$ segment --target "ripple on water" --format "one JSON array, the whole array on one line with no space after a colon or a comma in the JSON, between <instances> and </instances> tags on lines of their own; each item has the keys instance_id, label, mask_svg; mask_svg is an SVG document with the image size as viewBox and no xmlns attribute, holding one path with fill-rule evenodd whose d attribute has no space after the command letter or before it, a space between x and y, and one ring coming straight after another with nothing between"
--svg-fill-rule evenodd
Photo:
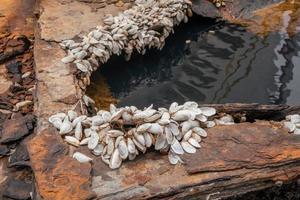
<instances>
[{"instance_id":1,"label":"ripple on water","mask_svg":"<svg viewBox=\"0 0 300 200\"><path fill-rule=\"evenodd\" d=\"M228 23L218 23L214 21L197 17L192 18L189 23L179 27L174 35L167 40L166 45L162 51L150 51L144 56L135 56L131 61L127 62L121 57L114 57L99 70L92 75L92 82L87 93L93 98L99 98L103 97L96 88L100 86L104 76L112 97L118 99L120 105L134 105L142 107L152 104L159 106L168 106L171 102L176 101L181 103L188 100L192 100L202 103L224 103L235 102L273 104L297 104L300 96L300 46L299 19L294 15L300 16L298 7L289 12L281 12L281 29L277 31L268 31L268 34L255 34L241 26ZM185 40L192 40L187 44Z\"/></svg>"}]
</instances>

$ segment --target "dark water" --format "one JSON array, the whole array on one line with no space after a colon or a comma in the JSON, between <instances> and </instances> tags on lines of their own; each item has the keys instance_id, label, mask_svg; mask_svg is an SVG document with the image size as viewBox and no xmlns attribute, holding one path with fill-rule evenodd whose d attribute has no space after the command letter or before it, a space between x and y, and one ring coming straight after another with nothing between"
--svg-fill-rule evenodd
<instances>
[{"instance_id":1,"label":"dark water","mask_svg":"<svg viewBox=\"0 0 300 200\"><path fill-rule=\"evenodd\" d=\"M195 17L187 24L183 25L176 29L175 34L167 40L166 45L162 51L149 50L145 56L136 55L131 61L127 62L121 57L114 57L98 71L93 74L92 83L88 90L88 94L93 98L97 98L97 93L93 92L104 76L113 96L119 100L119 105L135 105L141 107L153 104L159 106L166 106L175 101L181 103L188 100L192 100L202 103L228 103L232 102L272 104L300 104L300 32L291 37L285 32L284 28L280 31L270 34L266 37L260 37L248 31L242 26L226 23L217 23L212 20ZM192 40L188 45L185 40Z\"/></svg>"}]
</instances>

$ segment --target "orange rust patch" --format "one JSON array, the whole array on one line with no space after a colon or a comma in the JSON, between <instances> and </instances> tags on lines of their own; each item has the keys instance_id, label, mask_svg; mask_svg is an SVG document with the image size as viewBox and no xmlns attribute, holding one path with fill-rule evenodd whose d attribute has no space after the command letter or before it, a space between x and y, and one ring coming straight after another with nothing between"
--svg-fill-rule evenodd
<instances>
[{"instance_id":1,"label":"orange rust patch","mask_svg":"<svg viewBox=\"0 0 300 200\"><path fill-rule=\"evenodd\" d=\"M265 7L266 8L259 9L254 12L254 16L250 19L245 19L235 18L228 12L223 12L224 18L234 23L241 24L247 26L249 30L261 36L266 36L272 32L281 32L285 33L290 37L297 33L297 28L300 24L300 0L286 0L284 2Z\"/></svg>"},{"instance_id":2,"label":"orange rust patch","mask_svg":"<svg viewBox=\"0 0 300 200\"><path fill-rule=\"evenodd\" d=\"M92 85L90 87L92 92L87 92L87 93L95 102L97 107L99 108L108 110L110 104L117 104L118 100L113 97L109 87L104 76L102 74L100 77L100 81L98 81L96 82L101 84L97 85L93 85L93 82Z\"/></svg>"},{"instance_id":3,"label":"orange rust patch","mask_svg":"<svg viewBox=\"0 0 300 200\"><path fill-rule=\"evenodd\" d=\"M60 136L55 131L50 129L51 130L46 130L38 135L29 142L28 149L32 166L36 180L37 186L39 193L43 199L67 199L86 199L91 196L90 189L90 179L91 165L88 163L83 164L67 156L68 146L64 144Z\"/></svg>"}]
</instances>

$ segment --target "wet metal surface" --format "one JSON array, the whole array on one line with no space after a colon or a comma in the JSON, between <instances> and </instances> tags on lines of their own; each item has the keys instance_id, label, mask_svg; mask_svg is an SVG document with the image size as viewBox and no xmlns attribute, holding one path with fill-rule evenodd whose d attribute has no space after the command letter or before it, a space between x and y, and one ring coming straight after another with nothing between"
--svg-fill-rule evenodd
<instances>
[{"instance_id":1,"label":"wet metal surface","mask_svg":"<svg viewBox=\"0 0 300 200\"><path fill-rule=\"evenodd\" d=\"M141 107L153 104L159 106L167 106L174 101L183 102L189 100L193 100L203 103L229 103L234 102L272 104L297 104L300 97L300 88L296 85L300 84L300 41L299 11L296 0L296 4L291 11L291 6L286 6L277 12L277 25L281 29L271 29L272 24L268 24L267 34L256 34L239 25L227 23L214 24L214 21L195 17L187 24L183 25L177 29L175 35L170 38L161 52L151 51L144 56L135 56L131 61L127 62L121 57L115 57L92 75L92 83L87 92L96 100L102 98L96 90L105 77L113 97L119 100L120 105L136 105ZM186 40L192 40L187 45Z\"/></svg>"}]
</instances>

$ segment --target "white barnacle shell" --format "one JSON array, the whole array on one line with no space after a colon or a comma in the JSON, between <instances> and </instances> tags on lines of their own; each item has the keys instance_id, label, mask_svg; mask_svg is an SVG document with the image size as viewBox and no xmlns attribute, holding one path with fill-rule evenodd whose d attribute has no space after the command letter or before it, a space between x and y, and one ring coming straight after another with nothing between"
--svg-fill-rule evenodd
<instances>
[{"instance_id":1,"label":"white barnacle shell","mask_svg":"<svg viewBox=\"0 0 300 200\"><path fill-rule=\"evenodd\" d=\"M146 131L148 130L146 129L149 129L151 125L151 123L147 123L140 125L137 129L137 133L142 133Z\"/></svg>"},{"instance_id":2,"label":"white barnacle shell","mask_svg":"<svg viewBox=\"0 0 300 200\"><path fill-rule=\"evenodd\" d=\"M175 165L179 162L178 161L181 163L184 163L179 156L174 153L175 152L169 151L168 156L169 162L174 165Z\"/></svg>"},{"instance_id":3,"label":"white barnacle shell","mask_svg":"<svg viewBox=\"0 0 300 200\"><path fill-rule=\"evenodd\" d=\"M204 115L208 117L212 116L216 114L216 109L211 107L202 107L200 108L203 114Z\"/></svg>"},{"instance_id":4,"label":"white barnacle shell","mask_svg":"<svg viewBox=\"0 0 300 200\"><path fill-rule=\"evenodd\" d=\"M300 123L300 115L298 114L293 114L295 115L290 115L290 119L291 123L295 124Z\"/></svg>"},{"instance_id":5,"label":"white barnacle shell","mask_svg":"<svg viewBox=\"0 0 300 200\"><path fill-rule=\"evenodd\" d=\"M126 109L121 108L120 110L113 113L112 114L110 121L115 121L119 119L122 115L125 110Z\"/></svg>"},{"instance_id":6,"label":"white barnacle shell","mask_svg":"<svg viewBox=\"0 0 300 200\"><path fill-rule=\"evenodd\" d=\"M88 68L84 65L78 62L77 64L76 62L76 65L77 69L78 69L82 72L87 73L88 72Z\"/></svg>"},{"instance_id":7,"label":"white barnacle shell","mask_svg":"<svg viewBox=\"0 0 300 200\"><path fill-rule=\"evenodd\" d=\"M171 123L165 127L169 127L169 128L174 136L178 136L180 133L180 132L177 125L174 123Z\"/></svg>"},{"instance_id":8,"label":"white barnacle shell","mask_svg":"<svg viewBox=\"0 0 300 200\"><path fill-rule=\"evenodd\" d=\"M77 123L81 122L87 118L87 116L86 115L82 115L77 117L72 121L72 125L74 128L77 124Z\"/></svg>"},{"instance_id":9,"label":"white barnacle shell","mask_svg":"<svg viewBox=\"0 0 300 200\"><path fill-rule=\"evenodd\" d=\"M215 126L217 124L213 121L207 121L203 124L205 124L207 128L211 128Z\"/></svg>"},{"instance_id":10,"label":"white barnacle shell","mask_svg":"<svg viewBox=\"0 0 300 200\"><path fill-rule=\"evenodd\" d=\"M191 137L191 138L188 139L188 142L193 146L197 148L201 148L201 147L197 140Z\"/></svg>"},{"instance_id":11,"label":"white barnacle shell","mask_svg":"<svg viewBox=\"0 0 300 200\"><path fill-rule=\"evenodd\" d=\"M76 125L74 133L75 133L75 138L78 138L76 139L81 140L82 136L82 125L80 121L79 123L76 124L78 125Z\"/></svg>"},{"instance_id":12,"label":"white barnacle shell","mask_svg":"<svg viewBox=\"0 0 300 200\"><path fill-rule=\"evenodd\" d=\"M63 120L66 116L66 114L64 113L57 113L57 114L50 116L49 121L50 123L54 123L52 122L57 119L57 118Z\"/></svg>"},{"instance_id":13,"label":"white barnacle shell","mask_svg":"<svg viewBox=\"0 0 300 200\"><path fill-rule=\"evenodd\" d=\"M175 139L171 145L171 149L172 149L174 153L179 154L179 155L184 154L184 153L183 149L181 145L178 141L178 140Z\"/></svg>"},{"instance_id":14,"label":"white barnacle shell","mask_svg":"<svg viewBox=\"0 0 300 200\"><path fill-rule=\"evenodd\" d=\"M91 132L91 136L88 142L88 148L90 149L94 149L97 145L99 141L99 136L97 132L93 131Z\"/></svg>"},{"instance_id":15,"label":"white barnacle shell","mask_svg":"<svg viewBox=\"0 0 300 200\"><path fill-rule=\"evenodd\" d=\"M144 134L143 132L143 136L145 140L145 145L147 148L151 147L153 142L152 139L151 135L149 133L145 132Z\"/></svg>"},{"instance_id":16,"label":"white barnacle shell","mask_svg":"<svg viewBox=\"0 0 300 200\"><path fill-rule=\"evenodd\" d=\"M107 154L110 155L112 154L115 148L114 141L112 138L108 137L107 138L107 143L106 141L107 145Z\"/></svg>"},{"instance_id":17,"label":"white barnacle shell","mask_svg":"<svg viewBox=\"0 0 300 200\"><path fill-rule=\"evenodd\" d=\"M135 146L135 145L131 138L127 138L127 144L128 150L130 154L135 154L136 149Z\"/></svg>"},{"instance_id":18,"label":"white barnacle shell","mask_svg":"<svg viewBox=\"0 0 300 200\"><path fill-rule=\"evenodd\" d=\"M70 144L74 146L78 147L80 143L78 139L72 136L65 136L65 141Z\"/></svg>"},{"instance_id":19,"label":"white barnacle shell","mask_svg":"<svg viewBox=\"0 0 300 200\"><path fill-rule=\"evenodd\" d=\"M175 121L186 121L191 119L192 121L195 117L195 115L192 111L188 110L179 110L179 111L175 113L172 117Z\"/></svg>"},{"instance_id":20,"label":"white barnacle shell","mask_svg":"<svg viewBox=\"0 0 300 200\"><path fill-rule=\"evenodd\" d=\"M133 133L135 139L143 146L145 146L145 139L143 135L138 133L135 131Z\"/></svg>"},{"instance_id":21,"label":"white barnacle shell","mask_svg":"<svg viewBox=\"0 0 300 200\"><path fill-rule=\"evenodd\" d=\"M171 115L177 112L183 108L183 106L179 106L177 102L173 102L170 106L169 108L169 112Z\"/></svg>"},{"instance_id":22,"label":"white barnacle shell","mask_svg":"<svg viewBox=\"0 0 300 200\"><path fill-rule=\"evenodd\" d=\"M184 135L183 140L187 141L192 135L193 131L191 130L187 131Z\"/></svg>"},{"instance_id":23,"label":"white barnacle shell","mask_svg":"<svg viewBox=\"0 0 300 200\"><path fill-rule=\"evenodd\" d=\"M83 146L83 145L87 145L90 138L91 137L86 137L88 138L84 138L84 139L80 141L80 145Z\"/></svg>"},{"instance_id":24,"label":"white barnacle shell","mask_svg":"<svg viewBox=\"0 0 300 200\"><path fill-rule=\"evenodd\" d=\"M77 113L75 111L71 110L69 110L67 114L69 118L70 121L72 121L77 117Z\"/></svg>"},{"instance_id":25,"label":"white barnacle shell","mask_svg":"<svg viewBox=\"0 0 300 200\"><path fill-rule=\"evenodd\" d=\"M196 115L196 120L197 120L204 123L208 120L206 116L202 114L198 114L200 115Z\"/></svg>"},{"instance_id":26,"label":"white barnacle shell","mask_svg":"<svg viewBox=\"0 0 300 200\"><path fill-rule=\"evenodd\" d=\"M122 163L122 158L120 157L120 153L118 149L115 149L110 159L109 166L112 169L116 169L120 167Z\"/></svg>"},{"instance_id":27,"label":"white barnacle shell","mask_svg":"<svg viewBox=\"0 0 300 200\"><path fill-rule=\"evenodd\" d=\"M284 127L288 129L290 131L288 132L292 132L296 129L296 125L291 122L287 122L289 121L285 122L284 123Z\"/></svg>"},{"instance_id":28,"label":"white barnacle shell","mask_svg":"<svg viewBox=\"0 0 300 200\"><path fill-rule=\"evenodd\" d=\"M74 158L81 163L84 163L92 161L92 158L89 157L79 152L75 152L73 155L73 159Z\"/></svg>"},{"instance_id":29,"label":"white barnacle shell","mask_svg":"<svg viewBox=\"0 0 300 200\"><path fill-rule=\"evenodd\" d=\"M190 153L191 154L196 153L196 148L186 141L181 141L181 145L185 152Z\"/></svg>"},{"instance_id":30,"label":"white barnacle shell","mask_svg":"<svg viewBox=\"0 0 300 200\"><path fill-rule=\"evenodd\" d=\"M182 128L182 132L185 133L190 130L190 129L195 127L199 127L200 125L198 121L194 121L190 120L188 121L186 121L181 124Z\"/></svg>"},{"instance_id":31,"label":"white barnacle shell","mask_svg":"<svg viewBox=\"0 0 300 200\"><path fill-rule=\"evenodd\" d=\"M133 138L132 140L135 145L137 148L139 150L144 153L146 152L146 147L138 142L136 139L137 138Z\"/></svg>"},{"instance_id":32,"label":"white barnacle shell","mask_svg":"<svg viewBox=\"0 0 300 200\"><path fill-rule=\"evenodd\" d=\"M163 129L162 126L157 123L152 123L151 126L146 130L149 132L153 134L162 134L163 133Z\"/></svg>"},{"instance_id":33,"label":"white barnacle shell","mask_svg":"<svg viewBox=\"0 0 300 200\"><path fill-rule=\"evenodd\" d=\"M65 117L65 118L62 124L61 123L59 134L62 135L70 133L73 129L71 122L68 120L68 117Z\"/></svg>"},{"instance_id":34,"label":"white barnacle shell","mask_svg":"<svg viewBox=\"0 0 300 200\"><path fill-rule=\"evenodd\" d=\"M164 129L164 133L165 133L168 144L172 144L174 139L174 136L171 131L169 127L166 126Z\"/></svg>"},{"instance_id":35,"label":"white barnacle shell","mask_svg":"<svg viewBox=\"0 0 300 200\"><path fill-rule=\"evenodd\" d=\"M95 115L97 116L94 116L91 118L92 122L92 126L99 126L103 124L104 122L105 124L105 121L102 116L101 116Z\"/></svg>"},{"instance_id":36,"label":"white barnacle shell","mask_svg":"<svg viewBox=\"0 0 300 200\"><path fill-rule=\"evenodd\" d=\"M207 132L203 129L200 127L196 127L192 129L192 131L202 137L207 137Z\"/></svg>"},{"instance_id":37,"label":"white barnacle shell","mask_svg":"<svg viewBox=\"0 0 300 200\"><path fill-rule=\"evenodd\" d=\"M104 148L103 144L99 144L93 149L92 153L97 156L100 156L102 153L104 149Z\"/></svg>"},{"instance_id":38,"label":"white barnacle shell","mask_svg":"<svg viewBox=\"0 0 300 200\"><path fill-rule=\"evenodd\" d=\"M183 109L188 110L193 110L198 108L198 104L196 102L192 101L188 101L183 104Z\"/></svg>"},{"instance_id":39,"label":"white barnacle shell","mask_svg":"<svg viewBox=\"0 0 300 200\"><path fill-rule=\"evenodd\" d=\"M66 64L69 63L73 62L75 59L75 57L71 54L61 59L62 62Z\"/></svg>"},{"instance_id":40,"label":"white barnacle shell","mask_svg":"<svg viewBox=\"0 0 300 200\"><path fill-rule=\"evenodd\" d=\"M159 134L156 139L155 146L155 150L159 150L163 149L165 145L167 142L165 135L166 134Z\"/></svg>"},{"instance_id":41,"label":"white barnacle shell","mask_svg":"<svg viewBox=\"0 0 300 200\"><path fill-rule=\"evenodd\" d=\"M124 160L128 157L128 153L129 154L127 145L124 139L122 139L119 143L118 148L120 155L120 157Z\"/></svg>"},{"instance_id":42,"label":"white barnacle shell","mask_svg":"<svg viewBox=\"0 0 300 200\"><path fill-rule=\"evenodd\" d=\"M122 131L118 130L110 130L107 132L110 137L117 137L125 135L124 134Z\"/></svg>"}]
</instances>

